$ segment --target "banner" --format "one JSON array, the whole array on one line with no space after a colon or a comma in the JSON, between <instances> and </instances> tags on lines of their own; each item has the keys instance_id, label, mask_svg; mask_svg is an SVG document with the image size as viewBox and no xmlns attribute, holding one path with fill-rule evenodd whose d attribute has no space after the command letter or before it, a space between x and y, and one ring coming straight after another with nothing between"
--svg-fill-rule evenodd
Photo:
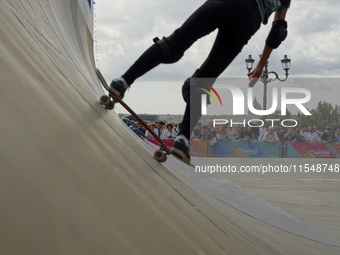
<instances>
[{"instance_id":1,"label":"banner","mask_svg":"<svg viewBox=\"0 0 340 255\"><path fill-rule=\"evenodd\" d=\"M208 141L206 140L190 140L190 152L191 156L198 157L207 157L208 152L207 151Z\"/></svg>"},{"instance_id":2,"label":"banner","mask_svg":"<svg viewBox=\"0 0 340 255\"><path fill-rule=\"evenodd\" d=\"M294 143L287 143L287 158L340 158L340 144L338 143L302 143L296 142Z\"/></svg>"},{"instance_id":3,"label":"banner","mask_svg":"<svg viewBox=\"0 0 340 255\"><path fill-rule=\"evenodd\" d=\"M162 139L163 142L171 149L173 145L174 141L174 139ZM153 138L151 139L146 138L144 139L158 146L160 146L160 144L157 140Z\"/></svg>"},{"instance_id":4,"label":"banner","mask_svg":"<svg viewBox=\"0 0 340 255\"><path fill-rule=\"evenodd\" d=\"M278 158L280 154L280 143L269 143L261 141L256 141L246 142L236 140L232 141L219 141L218 145L215 151L215 157L233 157L254 158Z\"/></svg>"},{"instance_id":5,"label":"banner","mask_svg":"<svg viewBox=\"0 0 340 255\"><path fill-rule=\"evenodd\" d=\"M280 143L275 143L273 144L261 141L242 142L237 140L229 141L219 141L218 146L211 151L208 147L208 141L204 140L190 140L190 154L194 157L208 157L208 149L210 152L209 157L228 157L251 158L280 158ZM293 143L286 143L287 158L340 158L340 143L304 143L297 142ZM163 139L164 142L170 149L173 145L174 139ZM156 139L146 139L149 141L159 146L159 144Z\"/></svg>"},{"instance_id":6,"label":"banner","mask_svg":"<svg viewBox=\"0 0 340 255\"><path fill-rule=\"evenodd\" d=\"M198 157L206 157L207 155L207 147L208 141L204 140L190 140L190 152L191 156ZM171 149L172 145L173 147L174 140L175 139L162 139L163 142ZM155 139L145 139L148 141L156 145L160 146L159 142Z\"/></svg>"}]
</instances>

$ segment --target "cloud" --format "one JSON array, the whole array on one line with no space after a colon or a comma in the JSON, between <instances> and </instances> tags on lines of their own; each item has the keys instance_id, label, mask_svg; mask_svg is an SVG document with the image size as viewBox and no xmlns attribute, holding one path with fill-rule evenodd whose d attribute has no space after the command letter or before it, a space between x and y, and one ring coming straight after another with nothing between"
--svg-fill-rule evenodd
<instances>
[{"instance_id":1,"label":"cloud","mask_svg":"<svg viewBox=\"0 0 340 255\"><path fill-rule=\"evenodd\" d=\"M175 0L171 1L151 0L117 1L101 0L96 2L96 32L98 65L108 80L112 79L123 74L133 63L152 43L154 37L168 36L178 27L205 1L189 0ZM289 35L279 48L272 53L269 68L284 77L284 73L280 61L286 53L292 60L290 77L340 77L339 61L340 51L340 19L338 14L340 7L340 0L325 0L321 1L313 0L293 0L287 15ZM171 84L171 88L168 92L170 98L177 98L178 102L182 100L180 90L183 81L193 73L203 63L209 52L216 36L215 32L196 42L186 53L184 57L177 63L170 65L161 65L139 79L136 84L148 83L153 84ZM253 37L234 61L220 77L246 77L247 72L244 60L251 53L256 61L264 46L264 42L271 27L270 23L262 27ZM156 97L157 87L148 91L152 97ZM131 88L131 103L137 100ZM165 113L169 109L163 104L159 109Z\"/></svg>"}]
</instances>

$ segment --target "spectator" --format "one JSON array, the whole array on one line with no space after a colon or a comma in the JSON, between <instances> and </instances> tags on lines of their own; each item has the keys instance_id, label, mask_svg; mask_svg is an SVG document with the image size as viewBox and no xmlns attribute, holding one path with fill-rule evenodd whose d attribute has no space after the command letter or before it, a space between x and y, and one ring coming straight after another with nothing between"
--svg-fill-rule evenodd
<instances>
[{"instance_id":1,"label":"spectator","mask_svg":"<svg viewBox=\"0 0 340 255\"><path fill-rule=\"evenodd\" d=\"M320 137L321 138L324 132L323 132L321 127L318 128L318 133Z\"/></svg>"},{"instance_id":2,"label":"spectator","mask_svg":"<svg viewBox=\"0 0 340 255\"><path fill-rule=\"evenodd\" d=\"M198 122L196 125L195 129L194 129L191 137L195 139L198 139L201 132L201 122Z\"/></svg>"},{"instance_id":3,"label":"spectator","mask_svg":"<svg viewBox=\"0 0 340 255\"><path fill-rule=\"evenodd\" d=\"M307 136L307 141L309 142L316 143L320 142L320 139L318 134L314 132L314 130L311 126L309 129L309 132Z\"/></svg>"},{"instance_id":4,"label":"spectator","mask_svg":"<svg viewBox=\"0 0 340 255\"><path fill-rule=\"evenodd\" d=\"M317 126L313 126L313 131L318 134L320 140L321 137L321 134L319 132Z\"/></svg>"},{"instance_id":5,"label":"spectator","mask_svg":"<svg viewBox=\"0 0 340 255\"><path fill-rule=\"evenodd\" d=\"M232 135L232 127L229 125L227 129L227 133L228 132L230 136L230 140L233 140Z\"/></svg>"},{"instance_id":6,"label":"spectator","mask_svg":"<svg viewBox=\"0 0 340 255\"><path fill-rule=\"evenodd\" d=\"M262 139L264 135L267 131L267 127L263 124L260 128L259 132L259 136L258 140L262 140Z\"/></svg>"},{"instance_id":7,"label":"spectator","mask_svg":"<svg viewBox=\"0 0 340 255\"><path fill-rule=\"evenodd\" d=\"M307 134L306 129L307 129L306 125L302 125L300 132L300 136L301 134L305 139L307 141L308 132Z\"/></svg>"},{"instance_id":8,"label":"spectator","mask_svg":"<svg viewBox=\"0 0 340 255\"><path fill-rule=\"evenodd\" d=\"M158 135L161 135L162 133L162 131L160 127L160 123L157 119L155 122L155 129L159 130L158 131Z\"/></svg>"},{"instance_id":9,"label":"spectator","mask_svg":"<svg viewBox=\"0 0 340 255\"><path fill-rule=\"evenodd\" d=\"M157 135L159 136L158 129L157 129L155 124L153 121L149 126L151 130L153 130L156 134ZM152 134L147 130L145 134L145 138L154 138Z\"/></svg>"},{"instance_id":10,"label":"spectator","mask_svg":"<svg viewBox=\"0 0 340 255\"><path fill-rule=\"evenodd\" d=\"M166 122L160 121L159 124L160 134L163 133L166 128L164 127L165 123Z\"/></svg>"},{"instance_id":11,"label":"spectator","mask_svg":"<svg viewBox=\"0 0 340 255\"><path fill-rule=\"evenodd\" d=\"M284 139L285 141L290 142L292 141L292 137L293 137L295 133L295 129L293 128L289 128L287 133L285 134Z\"/></svg>"},{"instance_id":12,"label":"spectator","mask_svg":"<svg viewBox=\"0 0 340 255\"><path fill-rule=\"evenodd\" d=\"M336 143L340 143L340 129L336 129L335 134L335 141Z\"/></svg>"},{"instance_id":13,"label":"spectator","mask_svg":"<svg viewBox=\"0 0 340 255\"><path fill-rule=\"evenodd\" d=\"M174 129L176 133L177 135L179 130L178 128L178 125L176 124L174 125Z\"/></svg>"},{"instance_id":14,"label":"spectator","mask_svg":"<svg viewBox=\"0 0 340 255\"><path fill-rule=\"evenodd\" d=\"M226 125L222 125L217 135L217 139L220 140L231 140L231 136L229 132L228 131L228 126Z\"/></svg>"},{"instance_id":15,"label":"spectator","mask_svg":"<svg viewBox=\"0 0 340 255\"><path fill-rule=\"evenodd\" d=\"M217 144L218 146L218 141L216 133L216 130L212 130L210 133L210 138L208 144L208 156L215 156L216 150Z\"/></svg>"},{"instance_id":16,"label":"spectator","mask_svg":"<svg viewBox=\"0 0 340 255\"><path fill-rule=\"evenodd\" d=\"M210 134L208 126L203 126L202 132L200 133L199 137L200 138L198 139L209 140L210 136Z\"/></svg>"},{"instance_id":17,"label":"spectator","mask_svg":"<svg viewBox=\"0 0 340 255\"><path fill-rule=\"evenodd\" d=\"M321 138L321 142L326 142L331 143L335 141L335 136L333 132L331 130L331 125L328 124L326 127L325 131L322 135Z\"/></svg>"},{"instance_id":18,"label":"spectator","mask_svg":"<svg viewBox=\"0 0 340 255\"><path fill-rule=\"evenodd\" d=\"M182 122L179 122L178 125L178 133L180 131L182 124Z\"/></svg>"},{"instance_id":19,"label":"spectator","mask_svg":"<svg viewBox=\"0 0 340 255\"><path fill-rule=\"evenodd\" d=\"M134 126L132 125L129 126L130 130L134 130Z\"/></svg>"},{"instance_id":20,"label":"spectator","mask_svg":"<svg viewBox=\"0 0 340 255\"><path fill-rule=\"evenodd\" d=\"M277 131L277 135L278 137L280 142L285 141L285 136L287 132L285 131L283 126L280 126L279 129L278 133Z\"/></svg>"},{"instance_id":21,"label":"spectator","mask_svg":"<svg viewBox=\"0 0 340 255\"><path fill-rule=\"evenodd\" d=\"M251 132L253 133L254 139L255 140L257 140L259 136L259 129L261 128L257 127L250 127Z\"/></svg>"},{"instance_id":22,"label":"spectator","mask_svg":"<svg viewBox=\"0 0 340 255\"><path fill-rule=\"evenodd\" d=\"M256 140L256 138L255 134L253 130L253 127L250 127L248 124L248 130L249 136L251 133L252 140Z\"/></svg>"},{"instance_id":23,"label":"spectator","mask_svg":"<svg viewBox=\"0 0 340 255\"><path fill-rule=\"evenodd\" d=\"M251 132L251 128L247 125L245 125L243 129L239 134L239 139L240 141L249 142L255 139L253 133Z\"/></svg>"},{"instance_id":24,"label":"spectator","mask_svg":"<svg viewBox=\"0 0 340 255\"><path fill-rule=\"evenodd\" d=\"M238 131L236 127L232 127L231 135L231 139L234 140L238 140L239 136L239 135Z\"/></svg>"},{"instance_id":25,"label":"spectator","mask_svg":"<svg viewBox=\"0 0 340 255\"><path fill-rule=\"evenodd\" d=\"M295 132L296 133L292 136L291 141L292 142L306 142L306 139L300 134L300 130L298 129L296 129Z\"/></svg>"},{"instance_id":26,"label":"spectator","mask_svg":"<svg viewBox=\"0 0 340 255\"><path fill-rule=\"evenodd\" d=\"M275 143L279 142L279 139L277 135L274 131L274 128L272 126L268 128L268 133L267 131L263 137L263 140L264 142Z\"/></svg>"},{"instance_id":27,"label":"spectator","mask_svg":"<svg viewBox=\"0 0 340 255\"><path fill-rule=\"evenodd\" d=\"M168 123L166 124L166 128L163 132L162 137L164 139L174 139L176 136L177 135L174 129L173 130L173 125L172 123Z\"/></svg>"},{"instance_id":28,"label":"spectator","mask_svg":"<svg viewBox=\"0 0 340 255\"><path fill-rule=\"evenodd\" d=\"M137 128L136 128L132 131L135 133L140 137L144 137L144 136L146 132L146 130L142 127L141 123L137 122Z\"/></svg>"},{"instance_id":29,"label":"spectator","mask_svg":"<svg viewBox=\"0 0 340 255\"><path fill-rule=\"evenodd\" d=\"M238 133L239 135L242 130L241 126L239 126L238 125L237 130Z\"/></svg>"},{"instance_id":30,"label":"spectator","mask_svg":"<svg viewBox=\"0 0 340 255\"><path fill-rule=\"evenodd\" d=\"M212 130L216 130L215 129L213 125L213 121L209 121L208 124L209 132L211 132Z\"/></svg>"},{"instance_id":31,"label":"spectator","mask_svg":"<svg viewBox=\"0 0 340 255\"><path fill-rule=\"evenodd\" d=\"M279 128L276 124L274 127L274 132L277 134L279 132Z\"/></svg>"}]
</instances>

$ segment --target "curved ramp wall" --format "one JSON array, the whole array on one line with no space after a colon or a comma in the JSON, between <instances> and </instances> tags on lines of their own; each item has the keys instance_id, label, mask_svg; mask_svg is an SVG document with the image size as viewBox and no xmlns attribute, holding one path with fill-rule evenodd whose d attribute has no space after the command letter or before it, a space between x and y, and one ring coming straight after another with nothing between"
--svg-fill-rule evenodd
<instances>
[{"instance_id":1,"label":"curved ramp wall","mask_svg":"<svg viewBox=\"0 0 340 255\"><path fill-rule=\"evenodd\" d=\"M1 79L0 108L0 164L0 254L8 254L213 254L278 254L282 253L337 254L339 249L290 234L261 222L223 203L176 174L173 169L190 172L190 168L170 157L167 163L161 165L152 158L152 153L144 143L131 133L114 113L105 111L97 100L103 92L95 73L92 44L91 27L82 7L89 1L67 0L2 0L0 4L0 75Z\"/></svg>"}]
</instances>

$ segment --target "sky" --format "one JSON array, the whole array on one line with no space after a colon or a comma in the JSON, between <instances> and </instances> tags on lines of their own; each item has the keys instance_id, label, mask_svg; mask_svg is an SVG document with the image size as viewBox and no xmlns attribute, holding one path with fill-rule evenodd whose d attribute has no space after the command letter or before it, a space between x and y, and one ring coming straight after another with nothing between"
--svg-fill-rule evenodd
<instances>
[{"instance_id":1,"label":"sky","mask_svg":"<svg viewBox=\"0 0 340 255\"><path fill-rule=\"evenodd\" d=\"M291 86L299 78L311 78L318 79L313 82L312 98L309 107L313 107L319 101L325 100L333 104L339 104L340 68L340 17L339 13L340 5L340 0L292 0L291 6L286 17L288 24L288 36L278 49L273 51L269 60L269 71L275 71L284 79L284 73L280 61L285 54L292 60L289 78L290 82L272 82L269 86L269 93L271 84L276 87L285 86ZM168 36L186 20L206 0L174 0L170 1L158 0L137 0L131 1L115 0L95 0L95 42L94 53L97 67L101 70L108 82L122 75L146 49L152 45L154 37ZM174 64L168 65L161 64L136 81L126 93L125 102L138 113L163 114L183 114L185 105L182 98L181 89L183 83L203 63L211 48L216 35L216 30L207 36L199 40L188 50L180 61ZM260 29L251 39L239 55L221 75L220 78L245 78L247 74L245 60L250 53L256 62L263 49L265 40L271 27L271 21L266 25L262 25ZM262 102L263 84L259 82L255 85L254 93L260 103ZM318 84L319 79L334 78L329 86L323 81ZM124 109L118 106L115 111L125 113ZM247 89L245 82L242 89ZM309 85L305 84L301 87Z\"/></svg>"}]
</instances>

